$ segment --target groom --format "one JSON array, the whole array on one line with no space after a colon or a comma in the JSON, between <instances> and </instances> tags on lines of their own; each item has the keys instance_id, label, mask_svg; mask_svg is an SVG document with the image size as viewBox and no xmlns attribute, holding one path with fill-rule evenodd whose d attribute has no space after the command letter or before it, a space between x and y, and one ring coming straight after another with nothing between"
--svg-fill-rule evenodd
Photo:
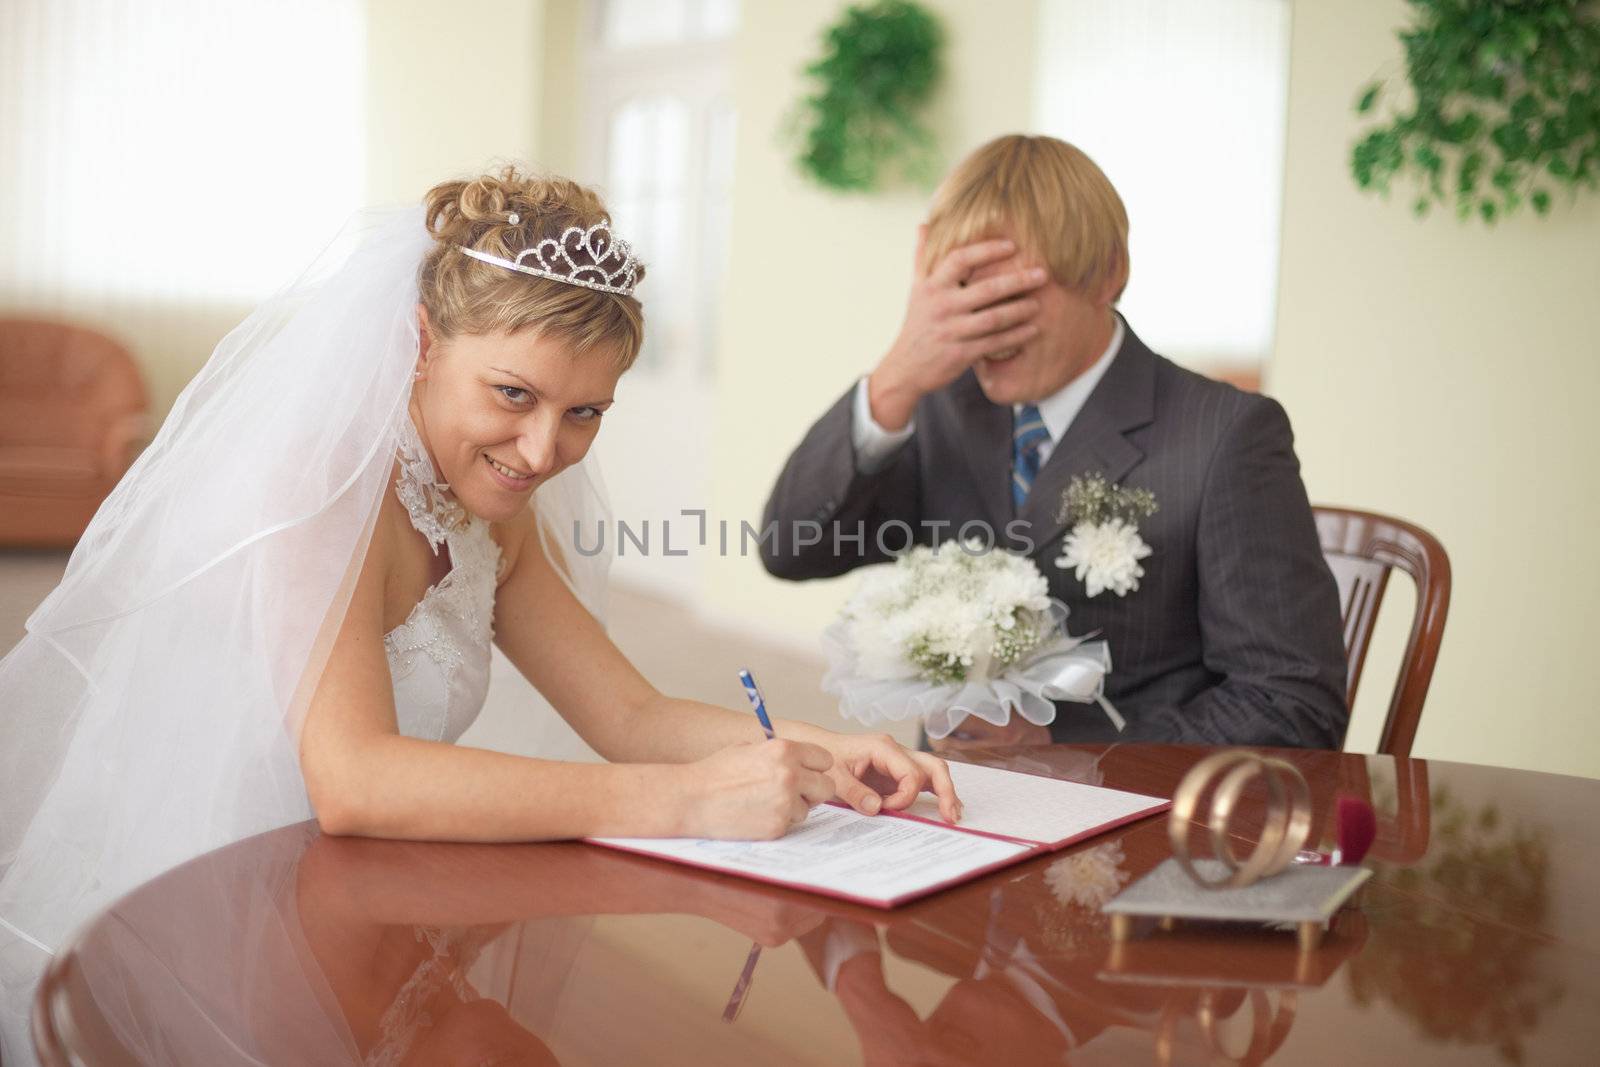
<instances>
[{"instance_id":1,"label":"groom","mask_svg":"<svg viewBox=\"0 0 1600 1067\"><path fill-rule=\"evenodd\" d=\"M993 532L993 542L1032 557L1069 610L1069 632L1105 636L1114 662L1105 694L1128 723L1120 735L1094 705L1061 703L1048 731L1014 716L1005 728L966 718L949 745L1123 740L1338 748L1346 730L1345 666L1336 586L1321 554L1286 415L1278 403L1186 371L1149 350L1113 308L1128 280L1127 219L1120 198L1098 167L1079 150L1056 139L1013 135L988 143L959 164L941 186L919 238L915 280L901 333L879 364L826 411L787 461L767 503L763 563L776 576L796 580L832 576L889 558L903 547ZM1149 549L1136 590L1096 590L1056 564L1068 529L1060 510L1072 478L1096 474L1116 486L1149 490L1158 509L1137 526Z\"/></svg>"}]
</instances>

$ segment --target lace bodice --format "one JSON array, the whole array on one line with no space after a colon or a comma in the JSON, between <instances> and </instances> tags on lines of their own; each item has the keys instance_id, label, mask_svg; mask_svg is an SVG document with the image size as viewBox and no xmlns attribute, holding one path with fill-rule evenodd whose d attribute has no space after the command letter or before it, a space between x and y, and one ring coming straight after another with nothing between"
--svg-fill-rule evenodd
<instances>
[{"instance_id":1,"label":"lace bodice","mask_svg":"<svg viewBox=\"0 0 1600 1067\"><path fill-rule=\"evenodd\" d=\"M489 679L492 618L500 551L483 520L470 516L447 495L448 486L438 482L432 463L410 419L403 419L398 454L400 473L395 483L396 496L406 508L413 526L425 536L436 555L441 545L447 547L452 568L444 578L425 592L404 623L385 635L384 641L392 682L399 730L408 737L454 742L474 722L483 704Z\"/></svg>"}]
</instances>

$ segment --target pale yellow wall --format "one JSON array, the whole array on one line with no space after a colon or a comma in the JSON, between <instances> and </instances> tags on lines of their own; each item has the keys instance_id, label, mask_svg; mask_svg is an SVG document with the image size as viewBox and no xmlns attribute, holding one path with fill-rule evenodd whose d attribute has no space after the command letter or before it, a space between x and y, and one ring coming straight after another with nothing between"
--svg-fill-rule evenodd
<instances>
[{"instance_id":1,"label":"pale yellow wall","mask_svg":"<svg viewBox=\"0 0 1600 1067\"><path fill-rule=\"evenodd\" d=\"M1594 548L1597 508L1595 406L1600 384L1600 197L1593 193L1543 219L1523 214L1492 229L1443 217L1414 221L1404 197L1389 203L1354 189L1346 157L1359 127L1350 107L1361 86L1377 72L1401 70L1395 31L1408 16L1402 0L1299 0L1294 11L1277 342L1266 385L1291 413L1312 498L1368 507L1410 517L1438 534L1451 555L1456 585L1441 656L1415 751L1424 756L1600 776L1600 686L1595 669L1593 610L1600 595ZM1371 732L1389 680L1376 672L1357 709L1356 734ZM1379 651L1392 666L1402 627L1391 625Z\"/></svg>"},{"instance_id":2,"label":"pale yellow wall","mask_svg":"<svg viewBox=\"0 0 1600 1067\"><path fill-rule=\"evenodd\" d=\"M581 126L585 117L582 109L583 59L590 8L584 0L544 0L541 67L541 107L535 161L552 172L586 180L591 176L581 174Z\"/></svg>"},{"instance_id":3,"label":"pale yellow wall","mask_svg":"<svg viewBox=\"0 0 1600 1067\"><path fill-rule=\"evenodd\" d=\"M923 216L927 192L914 190L869 196L827 192L804 180L793 166L794 145L779 133L811 83L800 72L820 52L820 34L846 5L828 0L795 0L783 3L747 3L735 50L734 91L739 111L731 247L719 341L713 515L728 520L736 533L740 518L758 523L766 494L788 453L810 424L856 377L866 372L892 341L904 308L916 227ZM1034 4L1031 0L995 0L983 4L950 0L929 4L948 29L947 75L930 120L950 161L983 141L1027 124L1031 105ZM767 577L755 557L710 560L706 603L710 608L816 648L816 635L846 597L851 580L790 584Z\"/></svg>"},{"instance_id":4,"label":"pale yellow wall","mask_svg":"<svg viewBox=\"0 0 1600 1067\"><path fill-rule=\"evenodd\" d=\"M368 200L372 205L414 201L441 178L472 173L497 160L527 161L536 158L541 116L545 14L541 0L368 0Z\"/></svg>"}]
</instances>

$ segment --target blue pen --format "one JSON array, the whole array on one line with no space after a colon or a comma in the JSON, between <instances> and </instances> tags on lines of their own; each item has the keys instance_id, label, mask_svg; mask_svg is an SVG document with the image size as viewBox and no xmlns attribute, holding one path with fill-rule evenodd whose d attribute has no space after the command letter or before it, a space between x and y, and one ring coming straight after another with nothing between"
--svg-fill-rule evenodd
<instances>
[{"instance_id":1,"label":"blue pen","mask_svg":"<svg viewBox=\"0 0 1600 1067\"><path fill-rule=\"evenodd\" d=\"M747 669L741 669L738 673L739 677L767 739L775 739L775 733L764 705L764 701L753 677Z\"/></svg>"},{"instance_id":2,"label":"blue pen","mask_svg":"<svg viewBox=\"0 0 1600 1067\"><path fill-rule=\"evenodd\" d=\"M722 1022L731 1023L738 1018L752 981L754 971L761 954L761 947L759 942L752 944L742 971L723 1013ZM741 669L737 674L767 739L775 739L775 734L758 686L748 669Z\"/></svg>"}]
</instances>

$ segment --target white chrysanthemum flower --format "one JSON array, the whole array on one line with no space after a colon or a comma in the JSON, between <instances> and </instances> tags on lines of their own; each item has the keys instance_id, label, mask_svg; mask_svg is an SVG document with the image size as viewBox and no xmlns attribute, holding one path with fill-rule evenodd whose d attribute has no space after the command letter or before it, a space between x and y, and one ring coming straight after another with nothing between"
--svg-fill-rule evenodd
<instances>
[{"instance_id":1,"label":"white chrysanthemum flower","mask_svg":"<svg viewBox=\"0 0 1600 1067\"><path fill-rule=\"evenodd\" d=\"M1096 911L1114 896L1129 879L1128 873L1121 869L1126 857L1119 842L1110 842L1064 857L1047 867L1045 878L1052 895L1063 905L1074 905Z\"/></svg>"},{"instance_id":2,"label":"white chrysanthemum flower","mask_svg":"<svg viewBox=\"0 0 1600 1067\"><path fill-rule=\"evenodd\" d=\"M948 541L936 549L921 545L900 557L893 565L869 570L845 610L848 638L862 676L882 680L918 677L941 684L987 677L1015 662L1050 635L1048 582L1032 560L970 540L964 544Z\"/></svg>"},{"instance_id":3,"label":"white chrysanthemum flower","mask_svg":"<svg viewBox=\"0 0 1600 1067\"><path fill-rule=\"evenodd\" d=\"M1087 595L1092 597L1108 589L1120 596L1138 588L1138 580L1146 573L1138 561L1151 555L1152 549L1140 537L1136 526L1126 523L1121 518L1098 524L1078 523L1064 539L1062 555L1055 561L1057 568L1073 570L1076 579L1085 582Z\"/></svg>"}]
</instances>

